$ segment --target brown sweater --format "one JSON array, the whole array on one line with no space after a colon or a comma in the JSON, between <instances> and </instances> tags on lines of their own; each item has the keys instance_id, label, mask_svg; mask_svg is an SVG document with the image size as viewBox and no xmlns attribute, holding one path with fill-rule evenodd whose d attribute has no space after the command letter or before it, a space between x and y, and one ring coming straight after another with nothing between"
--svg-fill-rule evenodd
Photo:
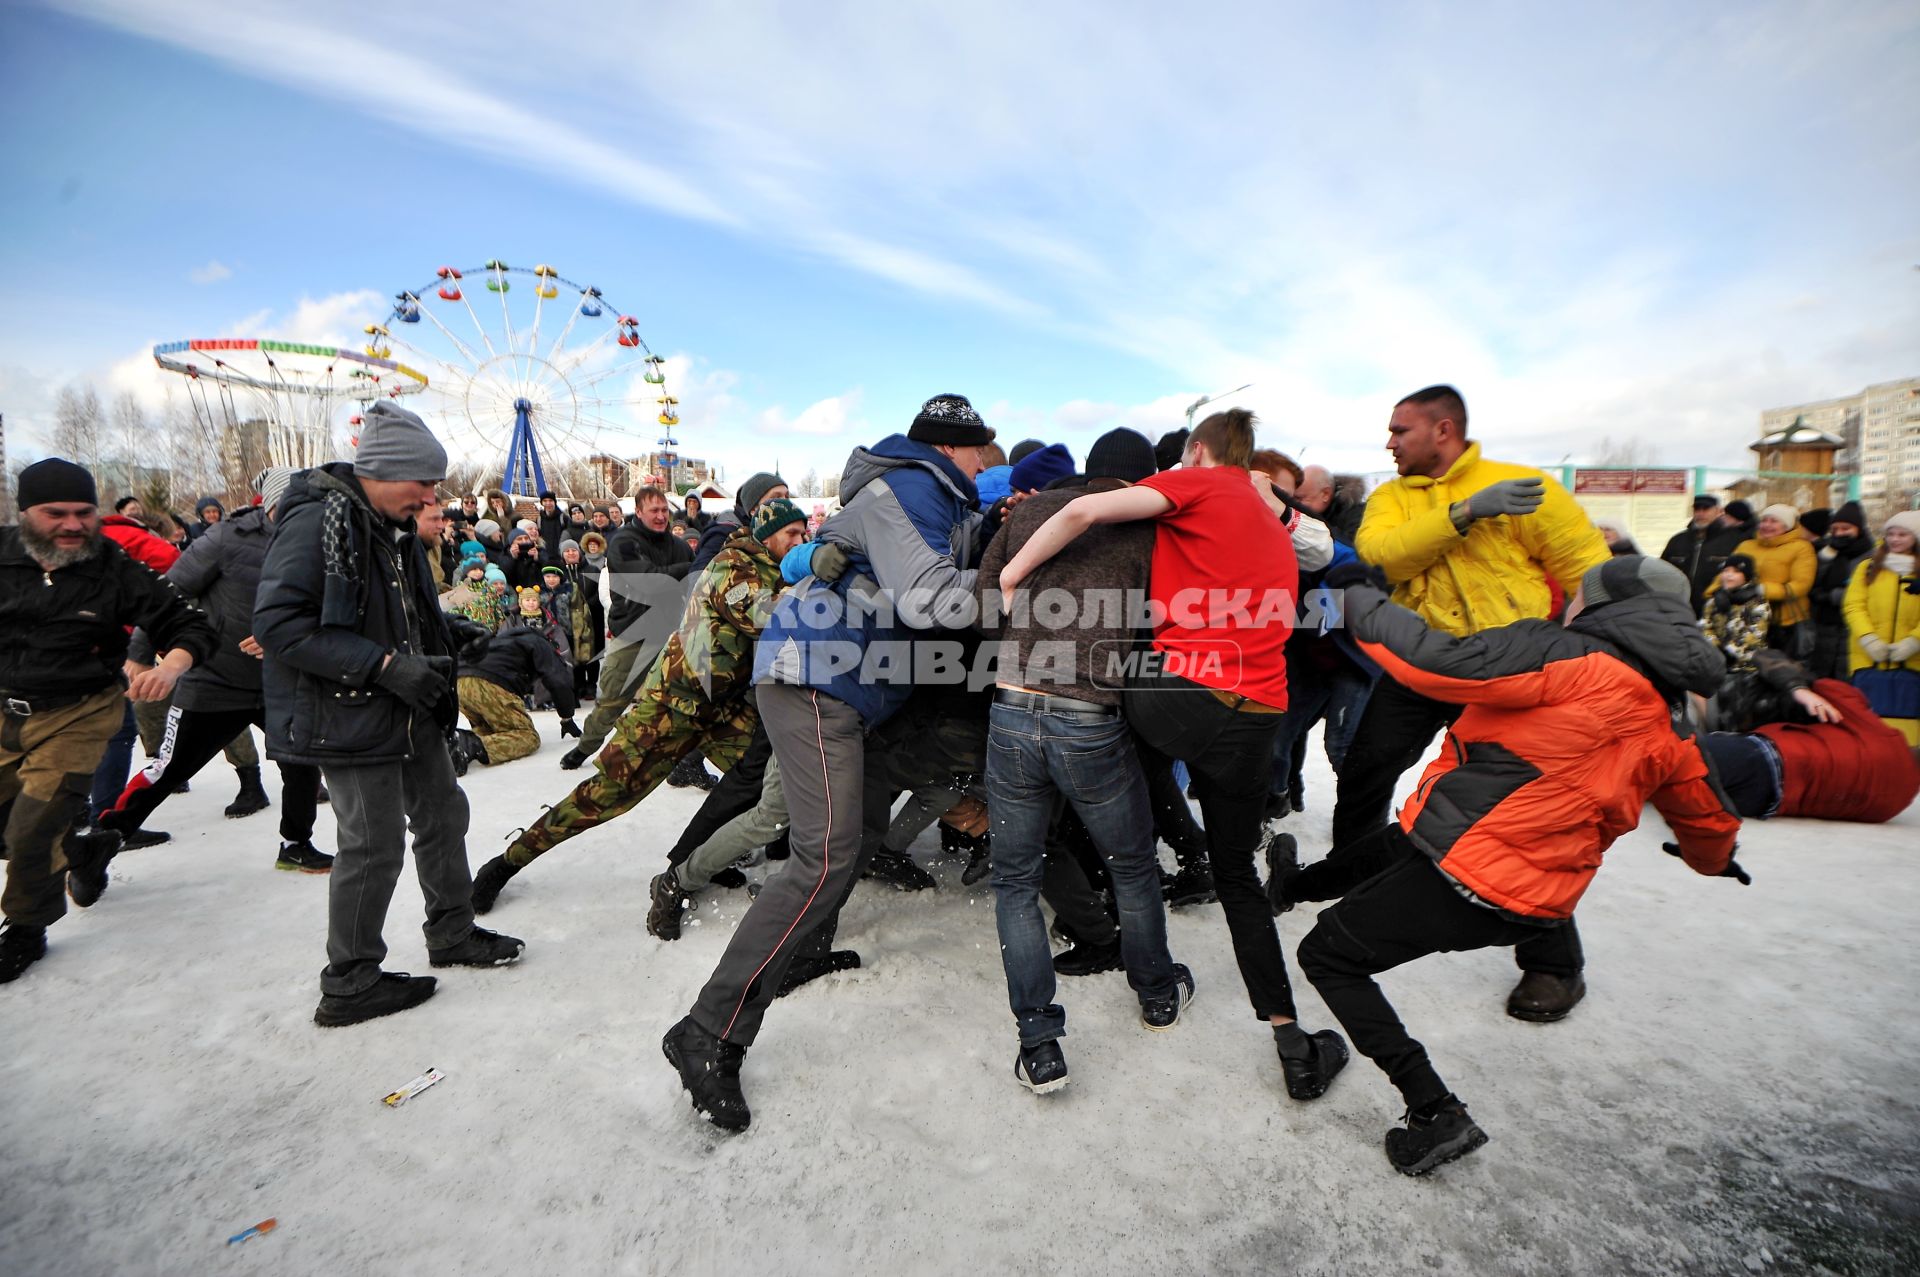
<instances>
[{"instance_id":1,"label":"brown sweater","mask_svg":"<svg viewBox=\"0 0 1920 1277\"><path fill-rule=\"evenodd\" d=\"M998 681L1003 684L1105 704L1119 704L1124 681L1122 664L1137 635L1127 605L1143 606L1149 588L1155 531L1151 519L1132 522L1095 525L1036 570L1021 587L1024 597L1039 606L1018 607L987 634L999 640ZM984 618L1000 615L999 578L1005 565L1047 519L1079 495L1122 487L1118 481L1100 479L1079 487L1049 489L1028 498L1016 507L985 550L978 576ZM1043 594L1060 591L1071 606L1049 608Z\"/></svg>"}]
</instances>

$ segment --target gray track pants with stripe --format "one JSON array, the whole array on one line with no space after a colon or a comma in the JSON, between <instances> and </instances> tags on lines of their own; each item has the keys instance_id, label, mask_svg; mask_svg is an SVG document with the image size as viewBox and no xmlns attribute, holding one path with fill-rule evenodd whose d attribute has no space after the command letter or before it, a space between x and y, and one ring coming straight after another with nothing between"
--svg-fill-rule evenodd
<instances>
[{"instance_id":1,"label":"gray track pants with stripe","mask_svg":"<svg viewBox=\"0 0 1920 1277\"><path fill-rule=\"evenodd\" d=\"M791 859L766 884L733 933L725 953L691 1009L691 1017L706 1030L741 1046L750 1046L792 960L806 939L835 912L860 868L864 729L859 714L842 701L806 688L766 682L756 689L759 711L778 761L790 819Z\"/></svg>"}]
</instances>

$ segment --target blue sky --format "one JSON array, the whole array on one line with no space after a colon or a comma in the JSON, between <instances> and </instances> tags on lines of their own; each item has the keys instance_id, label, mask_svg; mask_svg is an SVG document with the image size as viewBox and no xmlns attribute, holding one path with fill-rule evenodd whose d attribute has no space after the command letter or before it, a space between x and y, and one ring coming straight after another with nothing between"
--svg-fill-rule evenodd
<instances>
[{"instance_id":1,"label":"blue sky","mask_svg":"<svg viewBox=\"0 0 1920 1277\"><path fill-rule=\"evenodd\" d=\"M736 476L778 458L786 472L836 469L850 447L903 427L928 393L967 392L1006 438L1065 439L1077 452L1111 424L1166 430L1196 395L1249 381L1268 441L1330 464L1376 470L1392 400L1435 379L1462 386L1490 452L1545 463L1629 439L1670 463L1737 462L1763 408L1920 372L1920 10L1909 3L1218 5L1185 15L1147 3L740 6L415 4L360 14L304 4L62 0L0 8L0 156L8 191L0 255L0 407L28 452L58 386L77 379L155 394L144 350L158 339L238 333L346 340L441 263L546 261L605 292L673 362L683 452L716 457Z\"/></svg>"}]
</instances>

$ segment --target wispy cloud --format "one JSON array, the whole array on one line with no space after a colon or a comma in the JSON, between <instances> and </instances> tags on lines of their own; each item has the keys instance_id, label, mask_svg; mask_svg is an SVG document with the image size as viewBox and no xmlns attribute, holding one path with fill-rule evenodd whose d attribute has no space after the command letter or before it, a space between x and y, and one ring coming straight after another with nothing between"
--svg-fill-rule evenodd
<instances>
[{"instance_id":1,"label":"wispy cloud","mask_svg":"<svg viewBox=\"0 0 1920 1277\"><path fill-rule=\"evenodd\" d=\"M196 285L209 285L230 278L233 273L232 269L218 260L211 260L204 265L189 270L189 280Z\"/></svg>"}]
</instances>

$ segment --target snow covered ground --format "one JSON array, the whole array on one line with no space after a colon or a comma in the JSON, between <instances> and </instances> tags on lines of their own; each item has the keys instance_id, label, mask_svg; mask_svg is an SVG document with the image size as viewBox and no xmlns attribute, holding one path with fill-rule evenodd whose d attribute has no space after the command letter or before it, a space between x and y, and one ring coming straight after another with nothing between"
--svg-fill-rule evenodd
<instances>
[{"instance_id":1,"label":"snow covered ground","mask_svg":"<svg viewBox=\"0 0 1920 1277\"><path fill-rule=\"evenodd\" d=\"M988 891L965 888L929 833L919 849L942 886L913 897L863 885L840 933L869 963L777 1002L743 1072L754 1126L728 1138L695 1117L657 1043L697 992L747 899L719 892L677 945L644 934L645 887L699 796L665 789L624 819L553 854L514 881L487 922L529 943L518 968L443 973L438 997L407 1014L331 1032L311 1024L323 943L326 880L272 871L274 813L223 821L231 777L217 764L152 822L175 841L121 857L103 902L55 927L49 957L1 994L0 1271L13 1274L826 1273L1216 1273L1914 1272L1920 1265L1920 1021L1911 944L1920 910L1920 808L1881 828L1781 820L1748 828L1740 854L1756 883L1700 879L1660 852L1658 818L1616 846L1581 909L1591 994L1561 1025L1523 1025L1501 1012L1515 970L1506 951L1440 956L1385 978L1390 997L1493 1139L1484 1150L1421 1181L1391 1173L1379 1141L1401 1110L1383 1075L1359 1058L1320 1102L1287 1100L1269 1035L1250 1015L1216 908L1179 911L1170 928L1175 955L1196 971L1199 998L1174 1033L1147 1034L1120 974L1063 982L1073 1085L1042 1099L1018 1087ZM536 757L469 775L475 866L567 785L550 715ZM424 972L419 893L404 877L388 925L389 967ZM1307 813L1291 819L1309 859L1324 845L1333 790L1323 759L1314 759ZM379 1099L431 1065L447 1079L396 1111ZM1281 919L1290 954L1314 916L1309 907ZM228 1248L226 1237L271 1216L278 1231ZM1311 1028L1332 1022L1304 984L1302 1013Z\"/></svg>"}]
</instances>

